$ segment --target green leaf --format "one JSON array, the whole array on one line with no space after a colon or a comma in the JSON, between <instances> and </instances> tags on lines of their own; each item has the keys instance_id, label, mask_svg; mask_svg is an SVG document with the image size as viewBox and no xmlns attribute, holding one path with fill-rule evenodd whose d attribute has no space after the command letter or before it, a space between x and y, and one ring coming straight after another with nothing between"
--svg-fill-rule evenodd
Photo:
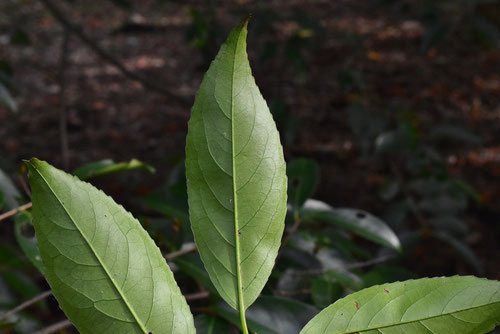
<instances>
[{"instance_id":1,"label":"green leaf","mask_svg":"<svg viewBox=\"0 0 500 334\"><path fill-rule=\"evenodd\" d=\"M19 206L18 199L22 196L12 181L3 170L0 169L0 191L3 195L4 206L9 210L15 208Z\"/></svg>"},{"instance_id":2,"label":"green leaf","mask_svg":"<svg viewBox=\"0 0 500 334\"><path fill-rule=\"evenodd\" d=\"M195 325L197 334L209 334L230 333L235 333L235 328L230 324L224 320L220 318L204 314L195 317Z\"/></svg>"},{"instance_id":3,"label":"green leaf","mask_svg":"<svg viewBox=\"0 0 500 334\"><path fill-rule=\"evenodd\" d=\"M280 297L268 296L262 296L247 310L247 316L250 329L252 333L265 334L291 334L298 333L303 326L319 312L314 306L294 300ZM216 308L220 315L237 326L240 326L237 313L226 306L217 306Z\"/></svg>"},{"instance_id":4,"label":"green leaf","mask_svg":"<svg viewBox=\"0 0 500 334\"><path fill-rule=\"evenodd\" d=\"M0 81L0 105L2 105L6 108L14 112L18 111L17 107L17 103L16 102L7 88Z\"/></svg>"},{"instance_id":5,"label":"green leaf","mask_svg":"<svg viewBox=\"0 0 500 334\"><path fill-rule=\"evenodd\" d=\"M20 247L26 256L34 266L38 269L40 273L44 273L43 263L41 258L37 240L34 233L32 222L32 214L26 211L18 214L15 219L15 236L18 243ZM34 235L29 235L32 233Z\"/></svg>"},{"instance_id":6,"label":"green leaf","mask_svg":"<svg viewBox=\"0 0 500 334\"><path fill-rule=\"evenodd\" d=\"M286 211L286 187L287 183L283 155L278 133L270 112L252 76L246 50L247 23L245 22L233 30L206 74L197 95L189 124L186 153L186 168L190 218L195 239L200 255L212 281L222 297L234 308L243 311L254 302L264 286L271 272L281 241Z\"/></svg>"},{"instance_id":7,"label":"green leaf","mask_svg":"<svg viewBox=\"0 0 500 334\"><path fill-rule=\"evenodd\" d=\"M290 185L289 190L289 198L295 208L300 208L309 197L313 195L319 180L319 166L317 162L310 159L301 158L290 161L287 165L287 174Z\"/></svg>"},{"instance_id":8,"label":"green leaf","mask_svg":"<svg viewBox=\"0 0 500 334\"><path fill-rule=\"evenodd\" d=\"M181 271L188 276L196 280L204 287L212 293L217 295L218 293L215 288L202 264L198 254L188 254L173 260L179 269Z\"/></svg>"},{"instance_id":9,"label":"green leaf","mask_svg":"<svg viewBox=\"0 0 500 334\"><path fill-rule=\"evenodd\" d=\"M400 250L401 246L399 240L392 230L382 221L378 218L362 210L344 208L336 209L323 202L311 199L306 202L301 212L302 217L304 221L313 220L322 221L340 226L352 232L381 245L395 249Z\"/></svg>"},{"instance_id":10,"label":"green leaf","mask_svg":"<svg viewBox=\"0 0 500 334\"><path fill-rule=\"evenodd\" d=\"M80 333L194 333L193 319L188 307L161 253L139 222L109 197L89 184L56 169L43 161L33 159L28 162L30 183L33 195L33 216L35 229L45 270L45 276L61 307Z\"/></svg>"},{"instance_id":11,"label":"green leaf","mask_svg":"<svg viewBox=\"0 0 500 334\"><path fill-rule=\"evenodd\" d=\"M305 334L315 334L319 333L338 334L356 333L363 334L373 333L396 334L402 333L409 334L433 333L474 334L488 333L500 322L500 282L483 279L470 276L464 277L455 276L446 278L429 278L392 283L375 286L359 291L339 300L318 314L300 333Z\"/></svg>"},{"instance_id":12,"label":"green leaf","mask_svg":"<svg viewBox=\"0 0 500 334\"><path fill-rule=\"evenodd\" d=\"M140 161L135 159L133 159L127 162L121 162L117 163L110 159L106 159L99 161L95 162L86 164L74 170L73 174L82 180L87 180L96 177L116 173L133 170L140 169L153 173L155 172L155 168Z\"/></svg>"}]
</instances>

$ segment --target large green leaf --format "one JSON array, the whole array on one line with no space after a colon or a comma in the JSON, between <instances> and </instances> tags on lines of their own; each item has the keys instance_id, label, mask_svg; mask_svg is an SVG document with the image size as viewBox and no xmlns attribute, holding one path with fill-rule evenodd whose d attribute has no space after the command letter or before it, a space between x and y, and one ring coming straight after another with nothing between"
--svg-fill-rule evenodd
<instances>
[{"instance_id":1,"label":"large green leaf","mask_svg":"<svg viewBox=\"0 0 500 334\"><path fill-rule=\"evenodd\" d=\"M190 216L192 227L199 252L212 281L222 297L234 308L243 311L256 299L269 277L279 248L284 227L284 219L286 211L286 171L281 145L274 121L252 75L246 52L247 27L245 22L233 30L206 74L197 95L189 124L186 153L186 167Z\"/></svg>"},{"instance_id":2,"label":"large green leaf","mask_svg":"<svg viewBox=\"0 0 500 334\"><path fill-rule=\"evenodd\" d=\"M359 334L403 334L418 334L423 333L446 334L481 334L492 330L500 321L500 282L483 279L470 276L464 277L455 276L447 278L429 278L378 285L359 291L339 300L318 314L300 333L305 334L315 334L319 333L338 334L354 333Z\"/></svg>"},{"instance_id":3,"label":"large green leaf","mask_svg":"<svg viewBox=\"0 0 500 334\"><path fill-rule=\"evenodd\" d=\"M46 278L64 312L81 333L194 333L193 317L161 253L139 222L109 197L92 186L37 159L28 161L30 182L33 194L33 218Z\"/></svg>"},{"instance_id":4,"label":"large green leaf","mask_svg":"<svg viewBox=\"0 0 500 334\"><path fill-rule=\"evenodd\" d=\"M358 209L340 208L334 208L323 202L311 199L306 201L301 211L301 215L304 221L313 220L317 220L322 221L340 226L350 231L366 238L381 245L395 249L400 250L401 246L398 238L395 234L383 221L367 212Z\"/></svg>"}]
</instances>

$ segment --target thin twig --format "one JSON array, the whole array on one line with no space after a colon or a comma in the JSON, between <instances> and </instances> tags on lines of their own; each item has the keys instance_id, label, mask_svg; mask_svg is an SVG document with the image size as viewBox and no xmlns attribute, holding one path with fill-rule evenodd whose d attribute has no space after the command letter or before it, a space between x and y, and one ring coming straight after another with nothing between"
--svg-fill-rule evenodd
<instances>
[{"instance_id":1,"label":"thin twig","mask_svg":"<svg viewBox=\"0 0 500 334\"><path fill-rule=\"evenodd\" d=\"M186 254L196 251L196 246L194 243L191 243L184 245L180 250L169 253L165 255L165 259L169 260L169 261Z\"/></svg>"},{"instance_id":2,"label":"thin twig","mask_svg":"<svg viewBox=\"0 0 500 334\"><path fill-rule=\"evenodd\" d=\"M66 29L63 35L63 39L61 43L60 62L58 77L59 85L60 89L59 94L60 107L59 120L60 140L61 148L61 155L64 168L67 169L69 165L69 150L68 135L67 114L66 91L66 69L68 65L68 50L70 39L70 34Z\"/></svg>"},{"instance_id":3,"label":"thin twig","mask_svg":"<svg viewBox=\"0 0 500 334\"><path fill-rule=\"evenodd\" d=\"M72 324L69 320L63 320L40 330L40 331L35 332L34 334L50 334L55 333L61 330L69 327L73 325Z\"/></svg>"},{"instance_id":4,"label":"thin twig","mask_svg":"<svg viewBox=\"0 0 500 334\"><path fill-rule=\"evenodd\" d=\"M2 321L9 318L15 314L21 311L38 302L43 300L53 294L52 293L49 289L49 291L45 291L26 301L14 308L1 315L0 316L0 321Z\"/></svg>"},{"instance_id":5,"label":"thin twig","mask_svg":"<svg viewBox=\"0 0 500 334\"><path fill-rule=\"evenodd\" d=\"M21 212L29 209L32 207L32 203L30 202L28 203L27 203L18 207L8 211L1 214L0 215L0 222L9 218Z\"/></svg>"},{"instance_id":6,"label":"thin twig","mask_svg":"<svg viewBox=\"0 0 500 334\"><path fill-rule=\"evenodd\" d=\"M125 76L134 81L141 83L146 88L152 91L163 94L176 101L183 104L190 104L189 99L188 99L164 88L146 79L140 75L127 69L125 65L99 46L95 41L86 34L78 27L74 25L69 19L67 19L62 10L50 0L40 0L40 1L60 24L68 31L76 35L81 41L101 58L116 68Z\"/></svg>"},{"instance_id":7,"label":"thin twig","mask_svg":"<svg viewBox=\"0 0 500 334\"><path fill-rule=\"evenodd\" d=\"M201 291L199 292L185 295L185 299L188 301L192 301L197 300L208 298L210 294L208 291Z\"/></svg>"}]
</instances>

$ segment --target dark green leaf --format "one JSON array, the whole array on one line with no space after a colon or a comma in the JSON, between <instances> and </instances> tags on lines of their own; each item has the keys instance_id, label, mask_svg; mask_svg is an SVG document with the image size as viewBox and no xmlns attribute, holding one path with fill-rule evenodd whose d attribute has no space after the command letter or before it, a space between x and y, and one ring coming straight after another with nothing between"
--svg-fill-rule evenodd
<instances>
[{"instance_id":1,"label":"dark green leaf","mask_svg":"<svg viewBox=\"0 0 500 334\"><path fill-rule=\"evenodd\" d=\"M20 247L26 256L35 267L43 274L44 270L42 260L41 258L37 240L35 236L34 228L32 224L32 218L31 213L25 211L17 215L15 219L15 233L16 239Z\"/></svg>"},{"instance_id":2,"label":"dark green leaf","mask_svg":"<svg viewBox=\"0 0 500 334\"><path fill-rule=\"evenodd\" d=\"M334 224L339 226L379 244L398 250L400 250L400 243L397 237L391 229L381 220L367 212L355 209L350 209L344 208L340 209L334 208L323 202L315 200L308 200L301 211L301 215L304 221L316 220Z\"/></svg>"},{"instance_id":3,"label":"dark green leaf","mask_svg":"<svg viewBox=\"0 0 500 334\"><path fill-rule=\"evenodd\" d=\"M234 326L233 326L224 320L220 318L204 314L195 317L195 325L197 334L229 334L231 333L236 334L237 332Z\"/></svg>"},{"instance_id":4,"label":"dark green leaf","mask_svg":"<svg viewBox=\"0 0 500 334\"><path fill-rule=\"evenodd\" d=\"M18 207L19 204L18 199L22 196L18 190L11 180L4 171L0 169L0 191L3 195L4 205L8 210Z\"/></svg>"},{"instance_id":5,"label":"dark green leaf","mask_svg":"<svg viewBox=\"0 0 500 334\"><path fill-rule=\"evenodd\" d=\"M300 208L308 198L314 194L319 180L319 165L314 160L301 158L290 161L287 165L287 173L289 184L289 200L291 201L295 208Z\"/></svg>"},{"instance_id":6,"label":"dark green leaf","mask_svg":"<svg viewBox=\"0 0 500 334\"><path fill-rule=\"evenodd\" d=\"M155 168L140 161L135 159L133 159L127 162L121 162L117 163L110 159L103 160L86 164L80 167L73 171L73 174L82 180L87 180L95 177L127 171L140 169L153 173L155 172Z\"/></svg>"},{"instance_id":7,"label":"dark green leaf","mask_svg":"<svg viewBox=\"0 0 500 334\"><path fill-rule=\"evenodd\" d=\"M261 296L247 311L247 318L249 327L252 332L263 334L284 334L282 333L292 334L299 333L300 329L313 317L317 314L318 310L313 306L290 299L270 296ZM237 326L239 326L239 321L238 314L229 308L224 306L220 306L216 308L222 316L230 321Z\"/></svg>"}]
</instances>

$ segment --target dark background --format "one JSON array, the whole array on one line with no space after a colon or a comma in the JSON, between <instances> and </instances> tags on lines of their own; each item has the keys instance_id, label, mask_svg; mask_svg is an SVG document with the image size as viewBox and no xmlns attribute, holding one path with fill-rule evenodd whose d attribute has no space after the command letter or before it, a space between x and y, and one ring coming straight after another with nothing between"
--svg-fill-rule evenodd
<instances>
[{"instance_id":1,"label":"dark background","mask_svg":"<svg viewBox=\"0 0 500 334\"><path fill-rule=\"evenodd\" d=\"M417 240L398 264L418 276L472 274L500 280L500 2L496 1L351 0L223 1L120 1L0 0L0 80L4 93L0 103L0 167L22 188L18 175L21 160L35 156L68 171L88 162L110 158L121 162L135 157L156 167L156 174L134 172L98 180L96 184L136 214L149 213L137 200L159 189L175 166L182 163L189 110L204 73L230 29L251 12L248 50L255 78L279 126L287 161L303 156L319 163L321 177L314 197L338 207L358 207L382 217L404 240ZM2 226L1 243L13 243L8 226Z\"/></svg>"}]
</instances>

